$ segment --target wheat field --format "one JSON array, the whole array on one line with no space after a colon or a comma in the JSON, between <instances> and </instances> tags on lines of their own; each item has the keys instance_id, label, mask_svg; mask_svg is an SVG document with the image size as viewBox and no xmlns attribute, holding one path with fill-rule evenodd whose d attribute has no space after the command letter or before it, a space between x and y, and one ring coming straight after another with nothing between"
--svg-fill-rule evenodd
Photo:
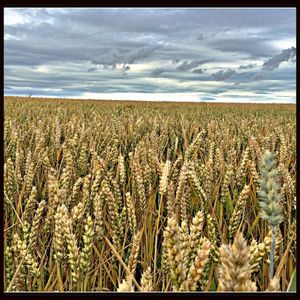
<instances>
[{"instance_id":1,"label":"wheat field","mask_svg":"<svg viewBox=\"0 0 300 300\"><path fill-rule=\"evenodd\" d=\"M293 290L296 265L296 118L295 105L192 103L165 103L47 99L24 97L4 97L4 263L4 289L9 292L20 291L166 292L195 291L213 292L232 291L238 292L281 291Z\"/></svg>"}]
</instances>

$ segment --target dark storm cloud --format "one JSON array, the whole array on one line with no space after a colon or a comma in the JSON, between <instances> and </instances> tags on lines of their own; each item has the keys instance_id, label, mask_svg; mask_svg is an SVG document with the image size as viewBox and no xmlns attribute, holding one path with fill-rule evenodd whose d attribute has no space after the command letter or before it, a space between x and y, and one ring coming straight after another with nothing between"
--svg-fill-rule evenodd
<instances>
[{"instance_id":1,"label":"dark storm cloud","mask_svg":"<svg viewBox=\"0 0 300 300\"><path fill-rule=\"evenodd\" d=\"M124 51L117 49L112 49L107 53L102 53L91 58L90 59L93 64L111 65L118 64L125 64L123 63L131 64L144 59L150 56L154 52L157 47L145 46L146 47L136 48L128 51Z\"/></svg>"},{"instance_id":2,"label":"dark storm cloud","mask_svg":"<svg viewBox=\"0 0 300 300\"><path fill-rule=\"evenodd\" d=\"M213 79L217 81L222 81L227 79L231 77L236 74L236 71L231 69L227 69L229 70L221 70L213 74L212 75Z\"/></svg>"},{"instance_id":3,"label":"dark storm cloud","mask_svg":"<svg viewBox=\"0 0 300 300\"><path fill-rule=\"evenodd\" d=\"M265 37L259 38L253 37L249 37L241 38L237 37L233 39L232 38L224 39L218 39L215 41L209 43L210 46L217 50L228 52L235 52L250 55L254 57L268 57L270 54L275 53L277 48L269 43L266 39L268 39L271 37Z\"/></svg>"},{"instance_id":4,"label":"dark storm cloud","mask_svg":"<svg viewBox=\"0 0 300 300\"><path fill-rule=\"evenodd\" d=\"M267 61L263 64L262 69L268 71L272 71L278 68L281 63L286 61L286 62L290 60L292 58L296 56L296 48L294 47L290 47L292 48L282 50L282 51L280 54L273 57Z\"/></svg>"},{"instance_id":5,"label":"dark storm cloud","mask_svg":"<svg viewBox=\"0 0 300 300\"><path fill-rule=\"evenodd\" d=\"M192 71L193 73L202 74L204 73L205 69L199 68L197 69L195 69Z\"/></svg>"},{"instance_id":6,"label":"dark storm cloud","mask_svg":"<svg viewBox=\"0 0 300 300\"><path fill-rule=\"evenodd\" d=\"M177 66L177 70L182 71L188 71L199 66L203 64L212 61L210 60L202 60L198 61L197 60L193 61L189 61L191 62L185 61L178 67Z\"/></svg>"},{"instance_id":7,"label":"dark storm cloud","mask_svg":"<svg viewBox=\"0 0 300 300\"><path fill-rule=\"evenodd\" d=\"M256 67L256 64L249 64L247 65L241 65L240 64L239 69L250 69Z\"/></svg>"},{"instance_id":8,"label":"dark storm cloud","mask_svg":"<svg viewBox=\"0 0 300 300\"><path fill-rule=\"evenodd\" d=\"M98 69L94 67L90 68L88 68L87 72L92 72Z\"/></svg>"},{"instance_id":9,"label":"dark storm cloud","mask_svg":"<svg viewBox=\"0 0 300 300\"><path fill-rule=\"evenodd\" d=\"M163 68L157 68L153 70L151 74L154 76L157 76L161 74L165 71Z\"/></svg>"},{"instance_id":10,"label":"dark storm cloud","mask_svg":"<svg viewBox=\"0 0 300 300\"><path fill-rule=\"evenodd\" d=\"M200 34L197 38L197 40L201 40L200 41L204 40L204 34Z\"/></svg>"},{"instance_id":11,"label":"dark storm cloud","mask_svg":"<svg viewBox=\"0 0 300 300\"><path fill-rule=\"evenodd\" d=\"M256 80L265 80L267 79L271 81L277 82L277 83L280 88L280 85L278 83L283 83L283 81L294 83L295 83L294 79L296 75L295 69L294 72L290 72L289 70L283 71L275 71L271 72L269 71L261 70L258 72L253 74L252 78Z\"/></svg>"},{"instance_id":12,"label":"dark storm cloud","mask_svg":"<svg viewBox=\"0 0 300 300\"><path fill-rule=\"evenodd\" d=\"M296 9L290 9L127 9L62 9L58 8L48 9L11 9L5 9L4 32L4 77L5 91L18 93L39 90L46 94L57 95L110 92L135 92L139 91L156 92L205 92L212 94L221 89L233 89L237 92L247 88L259 91L263 87L269 94L275 90L265 83L271 82L281 91L295 83L295 57ZM159 81L154 76L160 76Z\"/></svg>"},{"instance_id":13,"label":"dark storm cloud","mask_svg":"<svg viewBox=\"0 0 300 300\"><path fill-rule=\"evenodd\" d=\"M124 65L122 69L122 72L125 72L130 70L130 66L126 66Z\"/></svg>"},{"instance_id":14,"label":"dark storm cloud","mask_svg":"<svg viewBox=\"0 0 300 300\"><path fill-rule=\"evenodd\" d=\"M255 74L254 74L252 78L255 80L259 80L257 81L264 80L270 78L270 74L269 74L265 72L259 72Z\"/></svg>"},{"instance_id":15,"label":"dark storm cloud","mask_svg":"<svg viewBox=\"0 0 300 300\"><path fill-rule=\"evenodd\" d=\"M39 42L35 42L29 43L16 40L11 40L5 41L4 46L4 63L7 65L36 65L54 62L65 62L81 60L86 60L86 54L87 48L81 47L74 47L71 45L61 44L57 41L49 41L49 45L41 39Z\"/></svg>"}]
</instances>

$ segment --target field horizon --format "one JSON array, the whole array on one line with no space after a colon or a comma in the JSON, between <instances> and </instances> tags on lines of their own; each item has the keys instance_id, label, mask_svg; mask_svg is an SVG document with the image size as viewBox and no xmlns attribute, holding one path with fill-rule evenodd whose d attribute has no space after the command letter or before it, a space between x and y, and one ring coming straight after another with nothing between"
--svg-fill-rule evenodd
<instances>
[{"instance_id":1,"label":"field horizon","mask_svg":"<svg viewBox=\"0 0 300 300\"><path fill-rule=\"evenodd\" d=\"M278 105L282 106L286 105L296 107L296 103L278 102L264 102L260 101L256 102L230 102L224 101L226 102L218 101L185 101L163 100L134 100L136 99L129 100L101 99L68 97L51 97L29 96L5 95L4 96L4 100L14 99L18 98L20 100L29 100L54 101L82 101L87 102L87 101L96 103L101 102L132 103L147 103L160 104L158 103L165 104L174 104L207 105L238 105Z\"/></svg>"}]
</instances>

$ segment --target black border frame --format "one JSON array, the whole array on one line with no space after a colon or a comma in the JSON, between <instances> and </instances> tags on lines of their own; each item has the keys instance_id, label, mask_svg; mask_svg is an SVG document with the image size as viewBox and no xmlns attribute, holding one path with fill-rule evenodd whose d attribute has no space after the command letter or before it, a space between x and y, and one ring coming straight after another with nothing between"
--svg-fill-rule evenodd
<instances>
[{"instance_id":1,"label":"black border frame","mask_svg":"<svg viewBox=\"0 0 300 300\"><path fill-rule=\"evenodd\" d=\"M1 218L0 225L1 232L0 241L0 260L1 264L0 277L0 297L15 298L22 296L25 297L73 297L82 299L82 297L120 298L129 299L137 297L170 297L174 298L183 297L183 298L190 297L194 298L199 297L218 297L232 299L237 297L254 298L259 298L263 296L272 297L282 297L293 298L298 296L299 290L299 275L297 278L297 293L265 293L261 292L251 293L194 293L190 292L178 293L165 292L149 293L131 293L101 292L85 292L81 293L75 292L70 293L66 292L29 292L7 293L4 292L3 272L2 271L4 267L3 262L4 255L3 242L3 231L4 227L3 222L4 196L3 192L4 142L3 132L4 124L4 46L3 39L1 39L2 63L2 80L1 80L3 95L0 102L0 148L1 152L0 159L1 168L0 175L0 193L1 207L0 214ZM218 7L222 8L233 7L249 8L256 7L276 7L292 7L296 8L296 26L298 22L298 11L297 0L272 0L254 1L244 0L243 2L218 0L186 1L183 2L166 0L164 2L155 0L141 3L142 2L116 1L111 2L107 1L96 2L88 0L84 1L85 6L82 6L83 3L78 1L42 1L44 2L34 0L24 1L17 0L13 1L4 0L1 11L1 17L3 24L1 33L4 38L4 8L13 7L74 7L78 8L83 7L134 7L151 8L155 7L176 8L185 8ZM300 108L298 104L298 98L296 95L296 114L297 118L296 125L296 132L297 138L296 140L297 158L300 150L300 139L299 135L300 117ZM296 190L298 199L300 192L298 171L300 163L298 159L296 159ZM298 81L298 61L297 59L296 64L296 84ZM299 32L297 29L297 35L296 48L298 48L298 38ZM299 257L297 248L297 256L296 269L298 269L298 259ZM297 208L297 219L300 220L299 211ZM298 227L300 222L297 225L297 233L299 233Z\"/></svg>"}]
</instances>

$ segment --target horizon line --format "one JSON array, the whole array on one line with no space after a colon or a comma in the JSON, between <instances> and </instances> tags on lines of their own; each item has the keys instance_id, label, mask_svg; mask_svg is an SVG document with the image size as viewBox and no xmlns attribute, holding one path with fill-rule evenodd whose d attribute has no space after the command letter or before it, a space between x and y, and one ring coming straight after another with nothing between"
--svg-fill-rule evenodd
<instances>
[{"instance_id":1,"label":"horizon line","mask_svg":"<svg viewBox=\"0 0 300 300\"><path fill-rule=\"evenodd\" d=\"M117 101L121 102L123 101L138 102L161 103L198 103L202 104L205 103L212 104L210 103L221 104L276 104L287 104L296 105L296 102L281 102L264 100L258 101L231 101L201 100L186 100L188 101L180 100L157 100L135 99L117 99L101 98L79 97L71 97L73 96L65 97L53 96L51 95L47 96L43 95L41 96L35 95L37 96L29 95L4 95L4 97L15 97L37 99L37 98L48 99L68 100L87 101Z\"/></svg>"}]
</instances>

